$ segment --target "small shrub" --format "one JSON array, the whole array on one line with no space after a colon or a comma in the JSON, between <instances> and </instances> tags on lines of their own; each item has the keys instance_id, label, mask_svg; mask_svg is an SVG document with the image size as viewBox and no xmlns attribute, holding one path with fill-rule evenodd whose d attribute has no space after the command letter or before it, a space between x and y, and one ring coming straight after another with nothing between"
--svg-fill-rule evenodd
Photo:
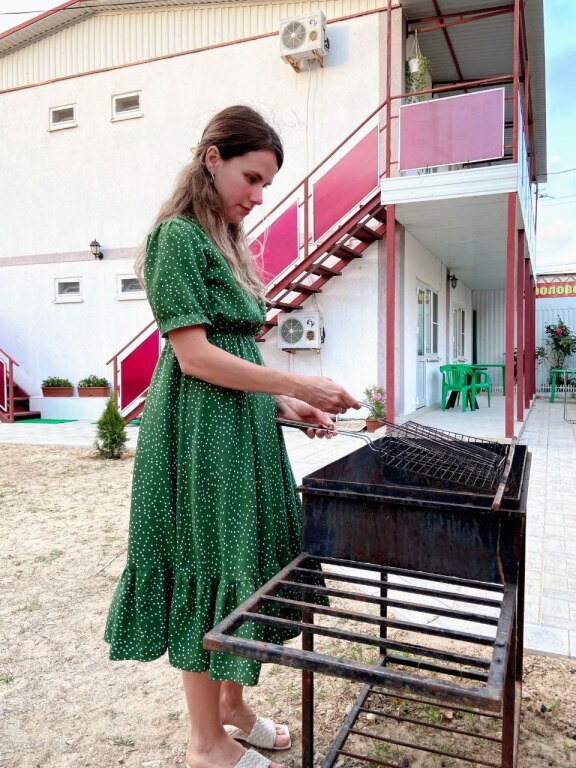
<instances>
[{"instance_id":1,"label":"small shrub","mask_svg":"<svg viewBox=\"0 0 576 768\"><path fill-rule=\"evenodd\" d=\"M46 388L65 387L72 387L73 385L71 381L66 378L61 378L52 376L47 378L42 382L41 386Z\"/></svg>"},{"instance_id":2,"label":"small shrub","mask_svg":"<svg viewBox=\"0 0 576 768\"><path fill-rule=\"evenodd\" d=\"M95 387L109 387L110 385L107 379L102 377L99 377L95 375L90 375L79 381L77 386L80 388Z\"/></svg>"},{"instance_id":3,"label":"small shrub","mask_svg":"<svg viewBox=\"0 0 576 768\"><path fill-rule=\"evenodd\" d=\"M103 412L97 423L97 437L95 442L95 446L101 458L118 459L124 454L127 437L124 421L115 404L113 396L110 396Z\"/></svg>"}]
</instances>

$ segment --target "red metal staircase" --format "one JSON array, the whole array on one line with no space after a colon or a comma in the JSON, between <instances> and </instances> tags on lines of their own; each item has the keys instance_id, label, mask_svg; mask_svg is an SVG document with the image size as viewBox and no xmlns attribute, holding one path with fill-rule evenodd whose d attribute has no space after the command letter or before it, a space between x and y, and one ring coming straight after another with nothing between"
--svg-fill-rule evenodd
<instances>
[{"instance_id":1,"label":"red metal staircase","mask_svg":"<svg viewBox=\"0 0 576 768\"><path fill-rule=\"evenodd\" d=\"M358 210L353 211L330 237L310 253L307 258L293 266L286 275L269 289L266 296L268 309L265 324L256 338L259 342L278 322L278 315L282 312L290 312L298 308L313 294L320 293L324 285L333 278L341 275L346 266L360 258L369 246L376 241L383 239L386 229L386 216L385 207L380 204L380 193L378 189Z\"/></svg>"},{"instance_id":2,"label":"red metal staircase","mask_svg":"<svg viewBox=\"0 0 576 768\"><path fill-rule=\"evenodd\" d=\"M23 420L41 417L41 412L30 410L29 400L30 396L22 387L15 383L13 374L14 366L18 367L19 365L10 355L0 348L0 421L4 423L12 423L17 420Z\"/></svg>"}]
</instances>

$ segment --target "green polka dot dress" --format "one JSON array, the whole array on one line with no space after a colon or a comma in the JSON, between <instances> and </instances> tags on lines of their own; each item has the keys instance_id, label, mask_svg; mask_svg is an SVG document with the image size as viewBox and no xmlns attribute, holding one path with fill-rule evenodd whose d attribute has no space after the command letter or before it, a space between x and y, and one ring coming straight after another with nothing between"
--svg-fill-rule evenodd
<instances>
[{"instance_id":1,"label":"green polka dot dress","mask_svg":"<svg viewBox=\"0 0 576 768\"><path fill-rule=\"evenodd\" d=\"M235 681L244 685L256 685L260 669L258 661L203 650L202 636L300 553L301 509L280 429L275 424L276 406L272 396L223 388L183 374L168 339L155 369L142 420L134 470L127 563L111 604L105 633L112 659L153 660L168 651L171 665L194 673L209 670L211 679ZM264 307L238 287L224 258L196 223L182 216L161 223L149 236L145 272L148 299L162 335L176 328L204 324L210 343L257 365L264 364L253 337L264 321ZM240 630L244 637L278 643L294 635L249 623ZM273 615L289 615L275 610Z\"/></svg>"}]
</instances>

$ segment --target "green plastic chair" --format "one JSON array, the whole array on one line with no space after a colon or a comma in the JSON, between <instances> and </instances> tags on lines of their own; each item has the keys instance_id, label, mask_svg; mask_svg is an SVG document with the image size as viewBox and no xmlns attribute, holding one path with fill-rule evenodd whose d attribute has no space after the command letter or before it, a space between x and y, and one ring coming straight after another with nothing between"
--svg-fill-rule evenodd
<instances>
[{"instance_id":1,"label":"green plastic chair","mask_svg":"<svg viewBox=\"0 0 576 768\"><path fill-rule=\"evenodd\" d=\"M468 371L465 367L454 365L445 365L440 367L440 371L442 376L442 410L446 410L447 396L449 392L458 392L458 397L462 394L462 411L465 413L468 396L471 392L472 385Z\"/></svg>"},{"instance_id":2,"label":"green plastic chair","mask_svg":"<svg viewBox=\"0 0 576 768\"><path fill-rule=\"evenodd\" d=\"M472 388L472 395L475 402L477 391L486 390L488 399L488 407L490 407L491 381L491 377L487 371L473 369Z\"/></svg>"}]
</instances>

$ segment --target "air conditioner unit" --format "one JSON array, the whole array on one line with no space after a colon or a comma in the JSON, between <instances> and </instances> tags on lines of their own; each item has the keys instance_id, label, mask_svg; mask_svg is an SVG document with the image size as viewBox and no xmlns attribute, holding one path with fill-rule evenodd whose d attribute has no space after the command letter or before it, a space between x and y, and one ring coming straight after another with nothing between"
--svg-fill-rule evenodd
<instances>
[{"instance_id":1,"label":"air conditioner unit","mask_svg":"<svg viewBox=\"0 0 576 768\"><path fill-rule=\"evenodd\" d=\"M299 313L283 314L278 317L278 345L280 349L317 349L321 347L324 335L319 312L297 312Z\"/></svg>"},{"instance_id":2,"label":"air conditioner unit","mask_svg":"<svg viewBox=\"0 0 576 768\"><path fill-rule=\"evenodd\" d=\"M324 15L322 11L310 13L281 20L279 33L280 41L280 55L286 61L298 72L300 68L300 63L305 60L316 60L323 66L323 58L329 49L329 43L326 33L326 24Z\"/></svg>"}]
</instances>

